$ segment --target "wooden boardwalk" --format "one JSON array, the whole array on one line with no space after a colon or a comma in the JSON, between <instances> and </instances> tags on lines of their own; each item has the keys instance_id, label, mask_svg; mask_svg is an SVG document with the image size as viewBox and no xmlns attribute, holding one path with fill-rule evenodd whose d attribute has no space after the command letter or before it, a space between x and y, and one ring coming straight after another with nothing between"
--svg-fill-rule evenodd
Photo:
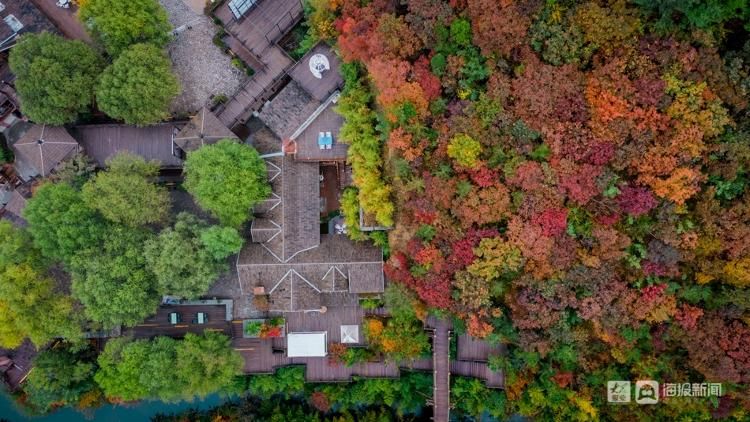
<instances>
[{"instance_id":1,"label":"wooden boardwalk","mask_svg":"<svg viewBox=\"0 0 750 422\"><path fill-rule=\"evenodd\" d=\"M213 14L221 21L227 35L224 42L244 61L256 71L253 77L232 96L227 103L216 110L219 118L227 127L231 128L246 121L252 112L259 110L266 101L270 99L277 89L285 82L286 70L293 66L294 62L277 44L281 37L300 21L303 15L303 8L301 0L261 0L240 19L236 19L226 4L220 5Z\"/></svg>"},{"instance_id":2,"label":"wooden boardwalk","mask_svg":"<svg viewBox=\"0 0 750 422\"><path fill-rule=\"evenodd\" d=\"M450 400L450 373L451 369L450 362L450 327L449 323L443 320L438 320L435 325L433 341L433 370L434 376L433 409L433 420L437 422L448 422L449 418Z\"/></svg>"}]
</instances>

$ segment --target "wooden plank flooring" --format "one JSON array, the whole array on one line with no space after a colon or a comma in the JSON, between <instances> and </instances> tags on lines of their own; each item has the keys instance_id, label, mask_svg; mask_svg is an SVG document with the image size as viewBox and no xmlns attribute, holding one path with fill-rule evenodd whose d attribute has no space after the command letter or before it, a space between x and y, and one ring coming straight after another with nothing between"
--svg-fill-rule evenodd
<instances>
[{"instance_id":1,"label":"wooden plank flooring","mask_svg":"<svg viewBox=\"0 0 750 422\"><path fill-rule=\"evenodd\" d=\"M433 401L434 405L433 416L433 420L437 422L448 422L449 418L450 400L450 335L449 324L441 319L435 322L435 331L433 341L434 379L434 386Z\"/></svg>"}]
</instances>

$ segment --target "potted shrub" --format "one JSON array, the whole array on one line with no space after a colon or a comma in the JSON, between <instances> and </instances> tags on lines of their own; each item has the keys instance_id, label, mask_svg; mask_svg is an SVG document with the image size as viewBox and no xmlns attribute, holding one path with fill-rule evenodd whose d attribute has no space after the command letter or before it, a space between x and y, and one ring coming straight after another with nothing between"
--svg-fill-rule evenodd
<instances>
[{"instance_id":1,"label":"potted shrub","mask_svg":"<svg viewBox=\"0 0 750 422\"><path fill-rule=\"evenodd\" d=\"M260 321L246 321L244 328L244 334L248 337L259 337L261 333L262 328L264 324Z\"/></svg>"}]
</instances>

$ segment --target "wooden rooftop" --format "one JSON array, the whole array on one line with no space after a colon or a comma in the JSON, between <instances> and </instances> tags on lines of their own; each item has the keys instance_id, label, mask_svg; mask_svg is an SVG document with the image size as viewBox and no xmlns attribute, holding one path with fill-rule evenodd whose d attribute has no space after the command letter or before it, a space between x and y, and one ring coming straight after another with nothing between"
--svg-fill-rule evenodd
<instances>
[{"instance_id":1,"label":"wooden rooftop","mask_svg":"<svg viewBox=\"0 0 750 422\"><path fill-rule=\"evenodd\" d=\"M101 167L105 167L108 159L122 151L127 151L140 156L147 160L158 160L164 168L178 168L182 166L182 160L174 155L173 137L178 131L177 125L181 126L185 123L178 123L172 122L143 127L131 125L117 124L85 125L77 126L72 129L72 135L81 145L86 153L90 157Z\"/></svg>"},{"instance_id":2,"label":"wooden rooftop","mask_svg":"<svg viewBox=\"0 0 750 422\"><path fill-rule=\"evenodd\" d=\"M237 139L237 136L221 123L215 115L211 111L204 107L190 119L174 137L174 144L185 152L194 151L202 146L215 143L223 139Z\"/></svg>"},{"instance_id":3,"label":"wooden rooftop","mask_svg":"<svg viewBox=\"0 0 750 422\"><path fill-rule=\"evenodd\" d=\"M313 98L304 88L294 81L290 81L270 102L264 105L258 116L266 125L270 129L283 141L290 139L301 126L312 116L321 104L321 102Z\"/></svg>"},{"instance_id":4,"label":"wooden rooftop","mask_svg":"<svg viewBox=\"0 0 750 422\"><path fill-rule=\"evenodd\" d=\"M10 199L4 208L5 212L9 213L18 218L23 219L22 213L27 204L27 199L19 193L19 191L14 189L10 194Z\"/></svg>"}]
</instances>

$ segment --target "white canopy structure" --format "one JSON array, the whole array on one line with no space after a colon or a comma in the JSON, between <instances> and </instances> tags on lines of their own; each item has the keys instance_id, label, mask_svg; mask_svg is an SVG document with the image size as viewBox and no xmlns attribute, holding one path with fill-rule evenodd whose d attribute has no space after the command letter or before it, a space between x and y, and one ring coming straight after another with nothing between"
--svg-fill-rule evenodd
<instances>
[{"instance_id":1,"label":"white canopy structure","mask_svg":"<svg viewBox=\"0 0 750 422\"><path fill-rule=\"evenodd\" d=\"M286 337L287 339L287 356L291 358L294 357L323 357L327 356L327 332L311 332L309 333L288 333Z\"/></svg>"}]
</instances>

